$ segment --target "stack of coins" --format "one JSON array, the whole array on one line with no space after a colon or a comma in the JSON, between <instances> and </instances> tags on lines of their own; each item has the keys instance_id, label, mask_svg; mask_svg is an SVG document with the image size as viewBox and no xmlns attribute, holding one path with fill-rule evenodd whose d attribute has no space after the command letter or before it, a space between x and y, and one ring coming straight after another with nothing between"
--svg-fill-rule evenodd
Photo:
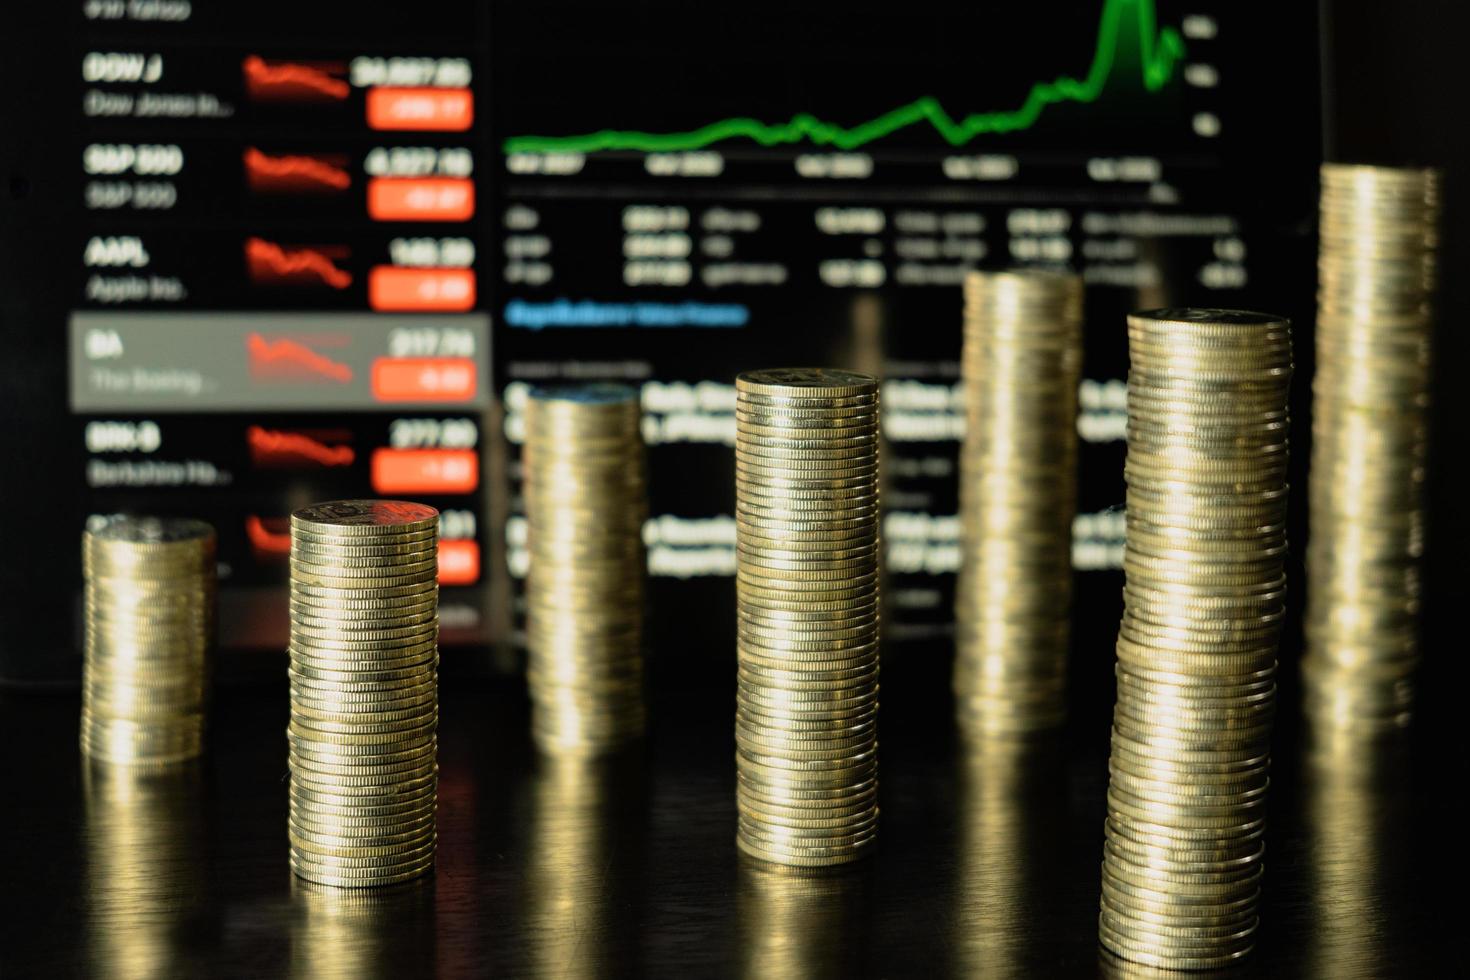
<instances>
[{"instance_id":1,"label":"stack of coins","mask_svg":"<svg viewBox=\"0 0 1470 980\"><path fill-rule=\"evenodd\" d=\"M960 724L971 733L1018 733L1054 726L1064 719L1071 571L1071 526L1076 507L1077 392L1081 365L1082 281L1073 274L1031 272L971 273L965 280L963 371L967 425L960 456L960 515L962 527L962 564L956 587L956 652L954 687Z\"/></svg>"},{"instance_id":2,"label":"stack of coins","mask_svg":"<svg viewBox=\"0 0 1470 980\"><path fill-rule=\"evenodd\" d=\"M1319 278L1308 560L1307 650L1303 665L1308 712L1315 723L1365 735L1407 725L1412 707L1412 677L1418 656L1416 636L1424 526L1422 507L1439 180L1435 171L1328 165L1322 167Z\"/></svg>"},{"instance_id":3,"label":"stack of coins","mask_svg":"<svg viewBox=\"0 0 1470 980\"><path fill-rule=\"evenodd\" d=\"M642 647L644 557L642 531L648 510L639 400L636 390L616 384L534 390L527 404L524 455L524 492L530 559L526 591L527 610L528 680L533 707L533 734L539 746L547 753L595 754L609 751L642 733L645 721Z\"/></svg>"},{"instance_id":4,"label":"stack of coins","mask_svg":"<svg viewBox=\"0 0 1470 980\"><path fill-rule=\"evenodd\" d=\"M84 755L109 762L142 765L164 765L199 756L203 749L206 706L214 632L216 589L216 536L209 524L194 520L118 517L105 520L83 532L85 638L80 743Z\"/></svg>"},{"instance_id":5,"label":"stack of coins","mask_svg":"<svg viewBox=\"0 0 1470 980\"><path fill-rule=\"evenodd\" d=\"M737 757L738 847L747 854L773 863L801 866L837 865L865 856L876 840L879 599L878 386L873 377L829 369L776 369L742 374L737 380L736 496L738 635Z\"/></svg>"},{"instance_id":6,"label":"stack of coins","mask_svg":"<svg viewBox=\"0 0 1470 980\"><path fill-rule=\"evenodd\" d=\"M1287 397L1292 365L1289 323L1263 314L1213 310L1163 310L1129 317L1130 353L1124 613L1117 642L1118 661L1100 921L1102 945L1124 959L1171 969L1213 969L1235 961L1252 949L1256 930L1278 641L1285 600Z\"/></svg>"},{"instance_id":7,"label":"stack of coins","mask_svg":"<svg viewBox=\"0 0 1470 980\"><path fill-rule=\"evenodd\" d=\"M437 510L420 504L395 501L365 500L315 504L292 514L289 762L291 775L289 816L290 862L296 875L329 886L372 886L408 880L432 867L436 840L437 614Z\"/></svg>"}]
</instances>

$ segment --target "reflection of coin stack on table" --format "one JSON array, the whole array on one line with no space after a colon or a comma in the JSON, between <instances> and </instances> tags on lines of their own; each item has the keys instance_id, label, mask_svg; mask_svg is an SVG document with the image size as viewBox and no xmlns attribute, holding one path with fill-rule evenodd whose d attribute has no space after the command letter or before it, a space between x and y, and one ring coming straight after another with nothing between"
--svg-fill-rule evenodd
<instances>
[{"instance_id":1,"label":"reflection of coin stack on table","mask_svg":"<svg viewBox=\"0 0 1470 980\"><path fill-rule=\"evenodd\" d=\"M1412 706L1412 676L1418 657L1416 632L1424 529L1422 508L1439 181L1435 171L1327 165L1322 168L1319 280L1308 559L1307 647L1303 667L1309 715L1320 725L1369 734L1407 724Z\"/></svg>"},{"instance_id":2,"label":"reflection of coin stack on table","mask_svg":"<svg viewBox=\"0 0 1470 980\"><path fill-rule=\"evenodd\" d=\"M740 848L750 855L776 863L805 866L836 865L865 856L876 840L878 647L878 383L871 376L822 369L779 369L742 374L737 380L736 503L739 672L736 727Z\"/></svg>"},{"instance_id":3,"label":"reflection of coin stack on table","mask_svg":"<svg viewBox=\"0 0 1470 980\"><path fill-rule=\"evenodd\" d=\"M963 371L966 406L966 432L960 458L960 506L963 558L956 590L956 657L954 683L959 721L970 732L1020 732L1056 725L1064 718L1071 566L1071 526L1076 504L1076 410L1081 361L1082 282L1074 275L1039 272L971 273L965 280Z\"/></svg>"},{"instance_id":4,"label":"reflection of coin stack on table","mask_svg":"<svg viewBox=\"0 0 1470 980\"><path fill-rule=\"evenodd\" d=\"M353 980L366 977L408 977L432 975L441 971L453 975L456 967L440 959L436 947L434 882L421 879L373 889L344 889L295 878L291 887L293 919L290 930L291 976Z\"/></svg>"},{"instance_id":5,"label":"reflection of coin stack on table","mask_svg":"<svg viewBox=\"0 0 1470 980\"><path fill-rule=\"evenodd\" d=\"M639 735L644 726L642 634L644 558L642 531L647 512L640 404L635 389L615 384L535 390L527 404L524 482L530 557L527 585L528 680L533 706L533 733L546 752L600 753Z\"/></svg>"},{"instance_id":6,"label":"reflection of coin stack on table","mask_svg":"<svg viewBox=\"0 0 1470 980\"><path fill-rule=\"evenodd\" d=\"M955 798L959 821L956 838L952 906L951 973L965 977L1018 977L1038 974L1043 963L1032 961L1038 951L1027 941L1052 915L1061 902L1063 840L1067 813L1067 782L1062 765L1062 743L1054 732L1025 737L984 736L962 741L956 761Z\"/></svg>"},{"instance_id":7,"label":"reflection of coin stack on table","mask_svg":"<svg viewBox=\"0 0 1470 980\"><path fill-rule=\"evenodd\" d=\"M1410 781L1415 776L1407 739L1393 734L1368 741L1340 728L1313 726L1301 771L1305 840L1297 844L1312 895L1319 896L1301 930L1307 974L1322 977L1391 976L1401 972L1400 949L1388 943L1390 932L1363 926L1380 921L1413 902L1413 892L1423 887L1422 851L1410 824L1413 814Z\"/></svg>"},{"instance_id":8,"label":"reflection of coin stack on table","mask_svg":"<svg viewBox=\"0 0 1470 980\"><path fill-rule=\"evenodd\" d=\"M801 980L812 977L841 977L866 975L872 968L867 930L870 918L869 876L863 869L853 868L835 870L786 867L760 862L741 862L737 897L740 928L740 976L754 980Z\"/></svg>"},{"instance_id":9,"label":"reflection of coin stack on table","mask_svg":"<svg viewBox=\"0 0 1470 980\"><path fill-rule=\"evenodd\" d=\"M73 927L80 926L90 955L89 970L94 975L126 979L202 975L194 958L202 953L177 939L197 922L200 907L206 906L210 873L206 858L201 765L187 762L178 765L140 770L130 766L85 764L82 772L85 809L85 900L89 914L74 916Z\"/></svg>"},{"instance_id":10,"label":"reflection of coin stack on table","mask_svg":"<svg viewBox=\"0 0 1470 980\"><path fill-rule=\"evenodd\" d=\"M131 764L167 764L198 756L202 751L215 615L216 535L207 523L191 520L118 517L85 531L83 539L85 650L80 740L83 753L98 760Z\"/></svg>"},{"instance_id":11,"label":"reflection of coin stack on table","mask_svg":"<svg viewBox=\"0 0 1470 980\"><path fill-rule=\"evenodd\" d=\"M1292 362L1288 322L1260 314L1205 310L1166 310L1129 317L1130 348L1125 608L1117 642L1117 692L1112 739L1100 925L1102 945L1127 960L1174 969L1209 969L1229 964L1251 951L1256 933L1277 650L1285 594L1287 398Z\"/></svg>"},{"instance_id":12,"label":"reflection of coin stack on table","mask_svg":"<svg viewBox=\"0 0 1470 980\"><path fill-rule=\"evenodd\" d=\"M437 775L437 510L415 503L365 500L316 504L291 515L291 718L288 735L291 778L289 831L292 869L300 876L326 885L369 886L408 880L434 864Z\"/></svg>"},{"instance_id":13,"label":"reflection of coin stack on table","mask_svg":"<svg viewBox=\"0 0 1470 980\"><path fill-rule=\"evenodd\" d=\"M509 972L541 977L598 977L625 971L637 955L639 945L635 918L641 896L637 888L643 869L640 831L645 822L641 752L636 750L618 755L547 754L538 759L528 798L531 810L523 895L519 902L527 964Z\"/></svg>"}]
</instances>

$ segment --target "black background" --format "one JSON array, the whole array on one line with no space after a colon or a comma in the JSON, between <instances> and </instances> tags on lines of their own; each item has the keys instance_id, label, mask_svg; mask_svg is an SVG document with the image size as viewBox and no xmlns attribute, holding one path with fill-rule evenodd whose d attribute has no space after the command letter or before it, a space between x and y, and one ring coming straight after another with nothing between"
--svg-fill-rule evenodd
<instances>
[{"instance_id":1,"label":"black background","mask_svg":"<svg viewBox=\"0 0 1470 980\"><path fill-rule=\"evenodd\" d=\"M499 165L498 141L524 132L576 133L609 121L656 130L686 127L733 112L776 121L804 108L848 124L927 92L959 116L985 91L1001 106L1019 104L1030 81L1083 72L1097 39L1098 0L1044 7L928 5L899 17L838 17L819 5L762 4L709 8L652 0L610 8L572 3L478 5L442 0L406 10L376 6L353 17L339 4L199 8L184 33L214 53L183 49L172 86L238 95L237 57L259 45L271 55L402 51L469 55L475 60L477 101L491 128L476 146L481 304L499 318L502 303L522 297L742 301L752 308L751 327L740 331L522 331L497 325L494 358L499 384L521 377L522 364L566 359L643 359L661 379L728 381L738 370L795 361L857 364L862 317L873 319L888 363L953 364L958 352L958 289L889 287L872 293L812 287L814 260L842 249L811 232L813 201L971 207L990 219L988 267L1004 266L1003 197L937 180L937 161L946 148L925 125L869 145L878 173L859 188L796 180L790 161L804 147L721 146L729 173L712 183L650 180L638 155L598 155L574 181L508 176ZM1122 318L1135 305L1240 304L1285 313L1297 321L1299 357L1309 357L1318 100L1311 11L1252 0L1215 7L1223 40L1188 42L1222 66L1226 82L1212 93L1173 84L1144 100L1110 88L1097 105L1055 104L1037 127L964 148L1016 152L1024 161L1022 186L995 189L1028 203L1145 209L1141 187L1095 185L1082 177L1083 161L1096 154L1145 152L1160 158L1188 213L1228 214L1241 220L1252 278L1246 288L1212 293L1192 283L1192 269L1208 257L1208 238L1171 241L1159 290L1094 289L1089 297L1086 377L1123 377ZM48 520L18 523L11 547L32 557L2 567L0 676L36 681L74 678L79 659L69 635L78 576L71 543L83 513L146 504L147 494L89 493L79 486L81 421L66 415L61 320L77 302L76 248L94 228L133 233L144 220L81 212L76 160L83 131L127 138L127 121L80 121L75 61L87 32L169 50L167 26L86 24L66 5L26 9L34 44L18 44L4 64L15 132L50 136L6 143L1 161L10 181L0 253L7 396L15 399L12 458L26 461L5 484L6 506L21 509L46 500ZM327 223L267 208L243 222L230 141L192 140L194 132L271 134L280 116L244 104L237 120L148 124L191 141L182 192L195 199L176 221L188 235L149 237L149 249L186 260L191 306L259 305L246 294L235 251L242 229L275 228L281 241L350 241L355 263L381 252L386 232L326 211ZM778 200L756 204L766 224L756 243L792 267L791 288L729 291L627 290L620 282L618 213L625 204L755 200L774 189ZM726 677L733 658L733 591L729 578L653 582L650 652L671 684L699 684ZM728 512L732 474L728 448L704 445L654 450L652 512L697 517ZM203 497L159 493L157 506L193 510L218 521L224 560L243 569L223 590L224 647L271 647L259 617L235 614L231 587L281 573L250 570L235 509L256 505L242 490ZM499 210L516 201L536 204L553 228L559 282L538 292L495 282ZM932 638L890 662L937 675L946 671L947 586L931 615L889 610L887 639ZM1121 504L1121 442L1082 446L1081 510L1096 511ZM1077 632L1110 631L1117 622L1120 575L1106 572L1078 576ZM240 416L166 420L170 447L221 442ZM921 478L884 489L925 501L902 509L954 513L953 480ZM351 151L368 138L350 131L358 95L345 107L299 109ZM507 481L490 485L481 529L496 535L494 515L515 507L513 451ZM1216 144L1188 130L1189 113L1217 100L1228 129ZM250 491L265 501L343 492L319 480ZM503 555L492 538L483 557L491 589L505 592ZM954 445L894 446L894 452L953 459ZM1189 4L1160 0L1159 25L1178 25ZM888 594L933 587L933 579L894 577ZM511 634L497 617L480 639L507 647ZM1079 676L1106 683L1105 666L1080 657ZM1298 431L1306 432L1306 383L1295 391ZM361 302L358 286L319 302ZM709 57L686 37L719 37ZM202 196L195 162L218 192ZM493 415L482 426L482 445L495 440ZM487 458L485 483L503 469ZM1299 438L1298 476L1308 456ZM252 666L274 671L269 654ZM1018 54L1038 50L1046 65Z\"/></svg>"}]
</instances>

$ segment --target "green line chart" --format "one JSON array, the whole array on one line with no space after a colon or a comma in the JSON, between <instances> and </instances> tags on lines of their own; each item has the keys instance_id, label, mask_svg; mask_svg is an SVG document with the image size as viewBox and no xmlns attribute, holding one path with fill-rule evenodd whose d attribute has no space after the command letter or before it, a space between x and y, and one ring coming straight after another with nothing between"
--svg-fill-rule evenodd
<instances>
[{"instance_id":1,"label":"green line chart","mask_svg":"<svg viewBox=\"0 0 1470 980\"><path fill-rule=\"evenodd\" d=\"M1173 27L1158 28L1155 0L1104 0L1092 62L1082 79L1066 76L1033 84L1023 102L1014 109L970 114L956 119L933 97L927 95L849 128L802 112L781 123L767 123L750 117L725 118L689 131L660 133L611 129L566 136L521 135L507 138L501 147L505 153L591 153L602 151L676 152L697 150L730 140L748 140L765 147L802 143L851 151L910 127L926 123L951 146L960 147L982 135L1007 133L1028 129L1037 124L1048 106L1060 103L1090 103L1097 100L1119 67L1119 52L1129 32L1136 32L1143 89L1155 93L1168 84L1185 52L1183 37Z\"/></svg>"}]
</instances>

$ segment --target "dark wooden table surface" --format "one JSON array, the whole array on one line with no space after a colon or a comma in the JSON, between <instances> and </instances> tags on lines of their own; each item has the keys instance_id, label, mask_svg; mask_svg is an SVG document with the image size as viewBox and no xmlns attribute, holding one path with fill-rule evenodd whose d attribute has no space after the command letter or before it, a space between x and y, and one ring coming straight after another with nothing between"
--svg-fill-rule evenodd
<instances>
[{"instance_id":1,"label":"dark wooden table surface","mask_svg":"<svg viewBox=\"0 0 1470 980\"><path fill-rule=\"evenodd\" d=\"M76 695L0 693L3 870L0 967L2 977L421 976L931 976L1038 977L1155 975L1099 956L1096 932L1110 690L1080 691L1081 709L1058 738L1017 748L971 753L951 731L947 698L934 676L895 692L886 677L881 741L882 847L868 863L831 877L797 878L750 866L734 850L732 682L679 691L654 689L650 738L626 757L602 763L554 763L538 758L529 741L524 693L518 682L445 677L441 686L439 853L436 873L409 887L366 894L315 889L294 880L286 865L285 683L222 690L216 700L211 751L199 766L170 777L135 780L85 767L76 752ZM1263 921L1257 951L1235 975L1327 978L1468 975L1460 932L1467 909L1462 804L1451 804L1465 771L1464 745L1421 723L1408 739L1373 752L1319 753L1285 697L1277 733Z\"/></svg>"}]
</instances>

